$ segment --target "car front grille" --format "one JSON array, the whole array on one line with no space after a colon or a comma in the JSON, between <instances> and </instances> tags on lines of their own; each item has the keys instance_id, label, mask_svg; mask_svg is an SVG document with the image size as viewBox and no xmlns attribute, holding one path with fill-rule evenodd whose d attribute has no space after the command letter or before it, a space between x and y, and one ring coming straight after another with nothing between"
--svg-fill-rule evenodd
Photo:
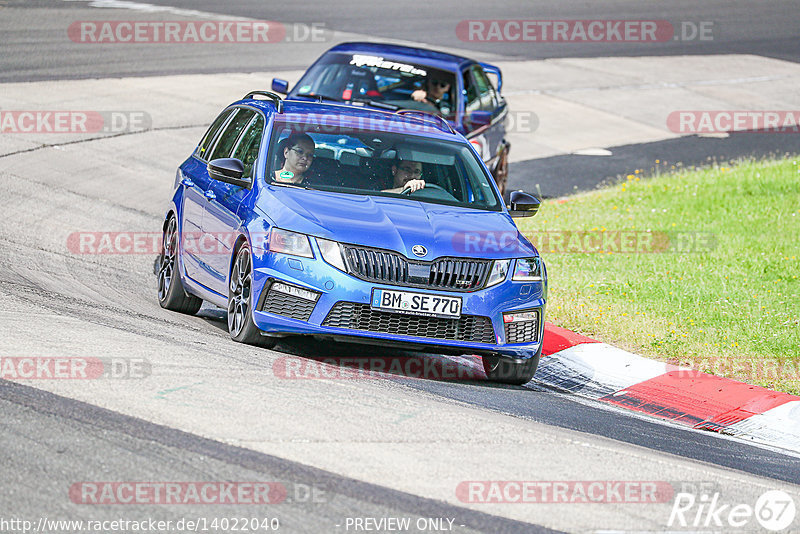
<instances>
[{"instance_id":1,"label":"car front grille","mask_svg":"<svg viewBox=\"0 0 800 534\"><path fill-rule=\"evenodd\" d=\"M471 291L482 287L489 272L491 262L487 260L466 258L440 258L431 262L413 261L395 252L343 244L347 265L348 273L363 280L395 285L456 291Z\"/></svg>"},{"instance_id":2,"label":"car front grille","mask_svg":"<svg viewBox=\"0 0 800 534\"><path fill-rule=\"evenodd\" d=\"M332 309L321 326L351 329L372 332L466 342L496 344L492 323L488 317L463 315L458 319L452 319L400 314L373 310L369 304L345 302L338 302Z\"/></svg>"},{"instance_id":3,"label":"car front grille","mask_svg":"<svg viewBox=\"0 0 800 534\"><path fill-rule=\"evenodd\" d=\"M506 344L525 343L530 343L538 341L539 323L540 312L536 310L536 318L532 320L526 321L505 323Z\"/></svg>"},{"instance_id":4,"label":"car front grille","mask_svg":"<svg viewBox=\"0 0 800 534\"><path fill-rule=\"evenodd\" d=\"M276 314L303 321L308 321L315 306L316 302L274 290L271 283L269 288L264 290L267 296L262 297L262 302L258 309L261 311Z\"/></svg>"}]
</instances>

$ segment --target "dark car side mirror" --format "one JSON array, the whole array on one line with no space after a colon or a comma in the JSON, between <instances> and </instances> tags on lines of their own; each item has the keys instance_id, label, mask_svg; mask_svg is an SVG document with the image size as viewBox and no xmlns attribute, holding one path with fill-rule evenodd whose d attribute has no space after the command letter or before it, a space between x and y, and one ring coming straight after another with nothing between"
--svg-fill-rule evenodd
<instances>
[{"instance_id":1,"label":"dark car side mirror","mask_svg":"<svg viewBox=\"0 0 800 534\"><path fill-rule=\"evenodd\" d=\"M250 189L252 185L252 180L248 177L243 177L244 169L244 165L239 159L233 158L218 158L208 163L207 167L209 175L212 179L238 186Z\"/></svg>"},{"instance_id":2,"label":"dark car side mirror","mask_svg":"<svg viewBox=\"0 0 800 534\"><path fill-rule=\"evenodd\" d=\"M512 217L529 217L534 215L538 212L541 202L540 198L520 190L518 191L510 192L510 207L509 212Z\"/></svg>"},{"instance_id":3,"label":"dark car side mirror","mask_svg":"<svg viewBox=\"0 0 800 534\"><path fill-rule=\"evenodd\" d=\"M289 90L289 86L288 81L281 79L273 78L271 88L272 86L272 91L282 94L288 94Z\"/></svg>"}]
</instances>

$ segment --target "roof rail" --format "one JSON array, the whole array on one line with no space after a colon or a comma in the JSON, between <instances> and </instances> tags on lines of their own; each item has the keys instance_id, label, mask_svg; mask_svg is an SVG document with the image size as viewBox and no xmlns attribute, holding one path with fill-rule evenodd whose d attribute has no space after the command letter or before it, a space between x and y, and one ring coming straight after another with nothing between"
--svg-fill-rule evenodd
<instances>
[{"instance_id":1,"label":"roof rail","mask_svg":"<svg viewBox=\"0 0 800 534\"><path fill-rule=\"evenodd\" d=\"M457 133L449 122L440 116L429 112L419 110L407 109L402 109L394 112L399 115L418 115L423 120L429 122L434 122L433 119L439 124L436 125L444 125L450 133L454 134ZM446 131L444 129L440 128L442 131Z\"/></svg>"},{"instance_id":2,"label":"roof rail","mask_svg":"<svg viewBox=\"0 0 800 534\"><path fill-rule=\"evenodd\" d=\"M257 91L252 91L246 94L242 99L249 99L255 96L262 96L266 97L274 102L276 106L278 114L283 112L283 101L279 95L273 92L267 91L263 91L255 90Z\"/></svg>"}]
</instances>

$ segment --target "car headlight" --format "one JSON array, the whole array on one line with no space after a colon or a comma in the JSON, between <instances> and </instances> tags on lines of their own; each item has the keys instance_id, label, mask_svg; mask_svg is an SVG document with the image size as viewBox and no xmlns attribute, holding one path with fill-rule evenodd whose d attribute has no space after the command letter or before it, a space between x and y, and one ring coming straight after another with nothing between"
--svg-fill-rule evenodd
<instances>
[{"instance_id":1,"label":"car headlight","mask_svg":"<svg viewBox=\"0 0 800 534\"><path fill-rule=\"evenodd\" d=\"M489 287L498 284L506 279L506 278L511 260L494 260L486 287Z\"/></svg>"},{"instance_id":2,"label":"car headlight","mask_svg":"<svg viewBox=\"0 0 800 534\"><path fill-rule=\"evenodd\" d=\"M269 248L270 252L276 252L309 258L313 258L313 254L311 248L308 238L305 234L275 228L271 230Z\"/></svg>"},{"instance_id":3,"label":"car headlight","mask_svg":"<svg viewBox=\"0 0 800 534\"><path fill-rule=\"evenodd\" d=\"M516 259L514 265L512 279L514 281L542 281L542 277L541 266L539 257L534 257L530 258L526 258Z\"/></svg>"},{"instance_id":4,"label":"car headlight","mask_svg":"<svg viewBox=\"0 0 800 534\"><path fill-rule=\"evenodd\" d=\"M320 238L317 237L316 240L320 250L322 257L324 261L342 271L346 271L341 249L338 242Z\"/></svg>"}]
</instances>

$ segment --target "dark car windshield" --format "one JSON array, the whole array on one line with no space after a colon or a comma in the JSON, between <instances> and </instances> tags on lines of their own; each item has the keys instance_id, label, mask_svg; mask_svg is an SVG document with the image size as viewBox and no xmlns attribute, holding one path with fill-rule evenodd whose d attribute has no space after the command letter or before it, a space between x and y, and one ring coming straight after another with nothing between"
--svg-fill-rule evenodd
<instances>
[{"instance_id":1,"label":"dark car windshield","mask_svg":"<svg viewBox=\"0 0 800 534\"><path fill-rule=\"evenodd\" d=\"M270 147L265 175L268 182L275 185L380 197L391 197L432 203L497 211L502 210L502 205L490 183L491 179L478 159L465 143L431 139L404 131L403 122L393 123L389 132L352 126L333 126L329 119L323 124L299 123L295 118L286 122L276 120L270 139ZM411 180L423 180L426 186L409 194L407 183ZM409 123L407 129L419 134L419 126Z\"/></svg>"},{"instance_id":2,"label":"dark car windshield","mask_svg":"<svg viewBox=\"0 0 800 534\"><path fill-rule=\"evenodd\" d=\"M358 54L328 53L319 60L302 78L290 93L289 97L310 97L321 96L327 99L346 102L376 102L399 109L413 109L436 113L446 117L452 117L455 112L454 98L455 92L455 78L453 73L436 69L414 62L388 60L378 55ZM416 90L425 90L429 81L449 88L435 105L430 103L413 99L411 94Z\"/></svg>"}]
</instances>

